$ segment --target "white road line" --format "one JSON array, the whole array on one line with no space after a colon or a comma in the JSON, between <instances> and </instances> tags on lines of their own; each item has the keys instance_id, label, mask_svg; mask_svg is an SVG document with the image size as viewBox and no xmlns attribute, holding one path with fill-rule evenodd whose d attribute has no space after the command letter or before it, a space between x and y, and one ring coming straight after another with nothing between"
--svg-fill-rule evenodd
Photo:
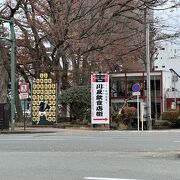
<instances>
[{"instance_id":1,"label":"white road line","mask_svg":"<svg viewBox=\"0 0 180 180\"><path fill-rule=\"evenodd\" d=\"M175 143L180 143L180 141L172 141Z\"/></svg>"},{"instance_id":2,"label":"white road line","mask_svg":"<svg viewBox=\"0 0 180 180\"><path fill-rule=\"evenodd\" d=\"M67 139L65 139L0 139L0 141L63 141Z\"/></svg>"},{"instance_id":3,"label":"white road line","mask_svg":"<svg viewBox=\"0 0 180 180\"><path fill-rule=\"evenodd\" d=\"M127 179L117 178L113 178L99 177L85 177L82 179L91 180L141 180L139 179Z\"/></svg>"}]
</instances>

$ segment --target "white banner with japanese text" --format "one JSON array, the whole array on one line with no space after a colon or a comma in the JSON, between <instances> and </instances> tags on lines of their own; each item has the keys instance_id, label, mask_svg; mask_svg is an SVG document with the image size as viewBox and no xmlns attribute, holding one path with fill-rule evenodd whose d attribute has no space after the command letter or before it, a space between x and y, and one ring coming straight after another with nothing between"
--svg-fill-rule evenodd
<instances>
[{"instance_id":1,"label":"white banner with japanese text","mask_svg":"<svg viewBox=\"0 0 180 180\"><path fill-rule=\"evenodd\" d=\"M95 74L91 74L91 124L109 124L109 75L107 74L97 74L93 73Z\"/></svg>"}]
</instances>

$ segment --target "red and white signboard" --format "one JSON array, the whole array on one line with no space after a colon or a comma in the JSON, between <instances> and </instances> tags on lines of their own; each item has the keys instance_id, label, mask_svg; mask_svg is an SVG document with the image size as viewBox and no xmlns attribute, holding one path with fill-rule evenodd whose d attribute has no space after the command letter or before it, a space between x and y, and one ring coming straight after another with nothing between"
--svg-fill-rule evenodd
<instances>
[{"instance_id":1,"label":"red and white signboard","mask_svg":"<svg viewBox=\"0 0 180 180\"><path fill-rule=\"evenodd\" d=\"M29 84L27 83L20 83L20 99L27 99L29 95Z\"/></svg>"},{"instance_id":2,"label":"red and white signboard","mask_svg":"<svg viewBox=\"0 0 180 180\"><path fill-rule=\"evenodd\" d=\"M109 75L107 74L92 74L91 77L91 124L109 124Z\"/></svg>"}]
</instances>

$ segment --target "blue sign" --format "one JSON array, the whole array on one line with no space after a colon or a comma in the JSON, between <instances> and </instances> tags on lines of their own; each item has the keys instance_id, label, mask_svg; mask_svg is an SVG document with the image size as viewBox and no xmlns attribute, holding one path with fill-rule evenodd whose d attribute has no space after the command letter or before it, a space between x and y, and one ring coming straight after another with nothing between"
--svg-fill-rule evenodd
<instances>
[{"instance_id":1,"label":"blue sign","mask_svg":"<svg viewBox=\"0 0 180 180\"><path fill-rule=\"evenodd\" d=\"M132 91L135 92L139 92L140 90L140 85L137 83L132 86Z\"/></svg>"}]
</instances>

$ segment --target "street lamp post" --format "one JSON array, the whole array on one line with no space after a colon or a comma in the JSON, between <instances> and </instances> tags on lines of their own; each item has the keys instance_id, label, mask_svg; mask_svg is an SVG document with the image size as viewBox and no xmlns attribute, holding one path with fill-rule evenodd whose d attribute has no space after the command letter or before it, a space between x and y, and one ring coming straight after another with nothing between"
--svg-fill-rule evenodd
<instances>
[{"instance_id":1,"label":"street lamp post","mask_svg":"<svg viewBox=\"0 0 180 180\"><path fill-rule=\"evenodd\" d=\"M11 46L11 131L14 131L15 121L15 38L14 23L14 19L12 16L10 20L6 19L0 18L0 20L3 24L3 22L8 22L10 26L10 30L11 34L9 38L2 37L1 39L6 41L5 42L10 44Z\"/></svg>"}]
</instances>

